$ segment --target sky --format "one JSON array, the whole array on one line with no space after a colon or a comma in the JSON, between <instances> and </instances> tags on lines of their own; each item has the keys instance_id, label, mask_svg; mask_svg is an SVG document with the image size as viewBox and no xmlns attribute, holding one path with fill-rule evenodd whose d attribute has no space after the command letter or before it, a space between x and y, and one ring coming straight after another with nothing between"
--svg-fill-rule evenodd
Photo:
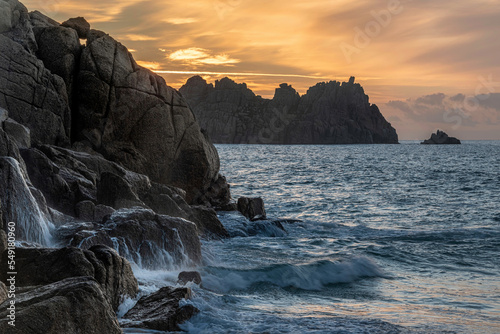
<instances>
[{"instance_id":1,"label":"sky","mask_svg":"<svg viewBox=\"0 0 500 334\"><path fill-rule=\"evenodd\" d=\"M146 1L128 0L97 1L55 0L30 0L21 2L31 11L36 9L60 22L72 17L83 16L96 29L105 31L129 48L137 62L163 76L169 85L178 89L193 75L200 73L209 83L227 76L238 82L244 82L257 94L270 99L281 82L291 84L301 95L318 82L334 80L346 82L351 75L363 86L372 103L377 104L385 117L396 129L401 140L425 139L438 129L465 140L490 139L500 141L500 0L357 0L187 0L183 1L163 0Z\"/></svg>"}]
</instances>

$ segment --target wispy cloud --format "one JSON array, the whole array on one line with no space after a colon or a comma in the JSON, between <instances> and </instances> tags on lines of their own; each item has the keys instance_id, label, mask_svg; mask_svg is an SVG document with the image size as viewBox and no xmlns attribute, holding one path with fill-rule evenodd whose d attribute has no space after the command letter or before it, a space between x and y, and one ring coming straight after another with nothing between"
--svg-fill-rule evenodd
<instances>
[{"instance_id":1,"label":"wispy cloud","mask_svg":"<svg viewBox=\"0 0 500 334\"><path fill-rule=\"evenodd\" d=\"M206 49L193 47L194 48L183 49L173 52L167 57L173 61L179 61L190 64L194 65L198 65L202 64L207 65L231 65L239 63L241 61L238 59L231 59L228 55L224 54L214 54L209 50Z\"/></svg>"}]
</instances>

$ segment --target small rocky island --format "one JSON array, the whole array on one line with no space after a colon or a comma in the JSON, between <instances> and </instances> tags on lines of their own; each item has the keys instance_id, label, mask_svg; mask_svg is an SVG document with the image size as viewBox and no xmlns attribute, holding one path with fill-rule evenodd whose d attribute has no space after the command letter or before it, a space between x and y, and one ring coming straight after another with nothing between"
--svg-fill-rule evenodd
<instances>
[{"instance_id":1,"label":"small rocky island","mask_svg":"<svg viewBox=\"0 0 500 334\"><path fill-rule=\"evenodd\" d=\"M437 132L432 134L430 138L426 140L425 140L420 144L461 144L460 140L454 137L450 137L444 132L440 130L437 130Z\"/></svg>"},{"instance_id":2,"label":"small rocky island","mask_svg":"<svg viewBox=\"0 0 500 334\"><path fill-rule=\"evenodd\" d=\"M331 81L319 83L308 89L307 93L301 96L294 88L285 83L276 88L273 99L264 99L249 89L245 83L239 84L228 78L224 78L215 82L215 85L207 83L201 76L193 76L179 90L195 114L200 124L214 143L247 144L398 144L398 136L396 131L384 117L377 106L369 103L369 98L359 83L355 83L355 78L351 77L348 82Z\"/></svg>"}]
</instances>

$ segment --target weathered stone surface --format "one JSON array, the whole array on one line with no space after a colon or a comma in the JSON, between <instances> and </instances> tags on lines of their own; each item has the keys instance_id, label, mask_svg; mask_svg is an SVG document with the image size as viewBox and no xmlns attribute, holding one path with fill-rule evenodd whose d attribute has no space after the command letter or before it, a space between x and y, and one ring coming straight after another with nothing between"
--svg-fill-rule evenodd
<instances>
[{"instance_id":1,"label":"weathered stone surface","mask_svg":"<svg viewBox=\"0 0 500 334\"><path fill-rule=\"evenodd\" d=\"M109 159L118 162L130 170L147 175L155 182L172 185L184 189L187 193L187 199L190 203L195 196L217 178L219 167L219 160L215 148L203 135L192 113L178 92L167 86L161 77L137 65L126 48L109 36L91 30L85 48L82 53L78 78L78 96L80 97L76 122L79 126L76 137Z\"/></svg>"},{"instance_id":2,"label":"weathered stone surface","mask_svg":"<svg viewBox=\"0 0 500 334\"><path fill-rule=\"evenodd\" d=\"M97 190L97 199L99 203L112 207L116 209L135 207L135 206L146 207L146 205L140 200L138 196L133 190L130 184L123 178L113 173L105 172L100 175L100 179Z\"/></svg>"},{"instance_id":3,"label":"weathered stone surface","mask_svg":"<svg viewBox=\"0 0 500 334\"><path fill-rule=\"evenodd\" d=\"M148 296L142 297L133 308L124 315L123 319L128 321L122 321L122 327L128 327L147 328L155 330L166 331L180 331L178 325L189 319L194 315L199 312L194 306L190 305L179 306L179 302L183 299L187 299L191 298L191 290L188 288L179 288L163 287L158 291Z\"/></svg>"},{"instance_id":4,"label":"weathered stone surface","mask_svg":"<svg viewBox=\"0 0 500 334\"><path fill-rule=\"evenodd\" d=\"M226 238L230 236L229 235L217 216L217 213L212 209L207 207L201 206L191 206L188 212L189 214L188 219L196 224L199 232L203 237L210 239Z\"/></svg>"},{"instance_id":5,"label":"weathered stone surface","mask_svg":"<svg viewBox=\"0 0 500 334\"><path fill-rule=\"evenodd\" d=\"M253 198L239 197L237 205L239 211L246 217L252 221L261 220L266 220L266 214L262 198Z\"/></svg>"},{"instance_id":6,"label":"weathered stone surface","mask_svg":"<svg viewBox=\"0 0 500 334\"><path fill-rule=\"evenodd\" d=\"M3 128L6 133L14 140L18 148L29 148L31 145L30 130L26 127L20 124L12 119L8 118L3 123Z\"/></svg>"},{"instance_id":7,"label":"weathered stone surface","mask_svg":"<svg viewBox=\"0 0 500 334\"><path fill-rule=\"evenodd\" d=\"M31 53L36 52L37 48L36 42L31 27L30 18L26 7L17 0L4 0L0 2L0 34L1 34L11 39L23 47L27 51Z\"/></svg>"},{"instance_id":8,"label":"weathered stone surface","mask_svg":"<svg viewBox=\"0 0 500 334\"><path fill-rule=\"evenodd\" d=\"M68 27L73 29L78 33L78 37L82 39L86 39L90 31L90 24L82 17L77 17L75 18L71 18L61 24L64 27Z\"/></svg>"},{"instance_id":9,"label":"weathered stone surface","mask_svg":"<svg viewBox=\"0 0 500 334\"><path fill-rule=\"evenodd\" d=\"M60 26L49 26L43 27L38 27L34 28L36 39L38 46L37 57L42 60L46 68L63 79L65 83L69 104L72 105L73 99L73 87L81 52L81 47L78 36L76 31L72 29ZM71 127L71 117L66 117L64 126L67 130Z\"/></svg>"},{"instance_id":10,"label":"weathered stone surface","mask_svg":"<svg viewBox=\"0 0 500 334\"><path fill-rule=\"evenodd\" d=\"M201 284L202 281L200 273L196 271L184 271L178 274L178 282L181 284L187 284L188 282L192 282L196 284Z\"/></svg>"},{"instance_id":11,"label":"weathered stone surface","mask_svg":"<svg viewBox=\"0 0 500 334\"><path fill-rule=\"evenodd\" d=\"M95 209L95 205L92 201L86 200L84 201L78 202L75 206L75 213L77 218L81 220L88 221L94 221Z\"/></svg>"},{"instance_id":12,"label":"weathered stone surface","mask_svg":"<svg viewBox=\"0 0 500 334\"><path fill-rule=\"evenodd\" d=\"M336 82L320 83L310 88L306 94L301 97L290 85L282 84L276 90L273 100L264 99L254 94L245 84L238 84L227 78L215 82L215 86L208 84L199 75L189 79L180 90L198 119L202 128L206 130L210 138L216 143L302 144L344 144L367 143L398 143L398 138L395 130L384 118L377 107L369 103L368 98L360 84L354 84L354 77L348 82Z\"/></svg>"},{"instance_id":13,"label":"weathered stone surface","mask_svg":"<svg viewBox=\"0 0 500 334\"><path fill-rule=\"evenodd\" d=\"M72 277L93 277L101 286L102 290L113 309L117 309L124 296L135 297L138 291L138 285L128 261L120 256L111 248L101 245L96 245L87 250L71 247L67 247L59 249L29 248L16 248L16 287L45 285ZM7 280L7 253L3 253L0 277L3 282Z\"/></svg>"},{"instance_id":14,"label":"weathered stone surface","mask_svg":"<svg viewBox=\"0 0 500 334\"><path fill-rule=\"evenodd\" d=\"M53 74L43 66L43 62L27 51L19 44L0 34L0 106L8 110L11 118L29 128L31 132L31 141L36 144L43 143L62 145L68 145L70 133L69 127L71 118L65 83L59 76Z\"/></svg>"},{"instance_id":15,"label":"weathered stone surface","mask_svg":"<svg viewBox=\"0 0 500 334\"><path fill-rule=\"evenodd\" d=\"M60 227L58 231L60 239L78 247L89 248L94 245L101 244L112 247L118 251L120 255L144 268L153 269L170 269L199 264L201 260L201 247L195 223L183 219L162 215L157 215L151 210L139 208L132 209L122 209L115 212L106 220L101 223L70 223Z\"/></svg>"},{"instance_id":16,"label":"weathered stone surface","mask_svg":"<svg viewBox=\"0 0 500 334\"><path fill-rule=\"evenodd\" d=\"M0 282L0 304L7 300L8 296L8 291L6 285L2 282Z\"/></svg>"},{"instance_id":17,"label":"weathered stone surface","mask_svg":"<svg viewBox=\"0 0 500 334\"><path fill-rule=\"evenodd\" d=\"M27 182L29 179L26 166L24 161L21 157L21 155L17 145L13 138L4 131L2 127L0 127L0 157L11 157L15 159L19 164L20 169L23 177Z\"/></svg>"},{"instance_id":18,"label":"weathered stone surface","mask_svg":"<svg viewBox=\"0 0 500 334\"><path fill-rule=\"evenodd\" d=\"M421 144L461 144L460 140L454 137L449 137L445 132L438 130L436 131L438 132L432 134L430 138L422 142Z\"/></svg>"},{"instance_id":19,"label":"weathered stone surface","mask_svg":"<svg viewBox=\"0 0 500 334\"><path fill-rule=\"evenodd\" d=\"M100 284L90 277L72 277L27 291L16 294L16 327L9 326L7 315L8 300L0 305L0 332L8 334L59 334L63 333L114 334L122 333L115 314L111 306L103 293Z\"/></svg>"}]
</instances>

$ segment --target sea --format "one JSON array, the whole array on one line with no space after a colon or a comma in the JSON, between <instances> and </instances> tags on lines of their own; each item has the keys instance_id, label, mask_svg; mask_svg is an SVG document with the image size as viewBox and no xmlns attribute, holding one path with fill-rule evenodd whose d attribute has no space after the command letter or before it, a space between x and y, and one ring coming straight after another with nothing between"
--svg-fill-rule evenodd
<instances>
[{"instance_id":1,"label":"sea","mask_svg":"<svg viewBox=\"0 0 500 334\"><path fill-rule=\"evenodd\" d=\"M216 145L221 159L221 171L228 179L233 197L260 197L264 200L268 221L251 222L237 212L219 212L220 219L232 236L227 240L202 240L203 264L196 268L202 275L202 286L191 284L193 298L182 302L194 305L201 311L180 327L188 333L500 333L500 141L466 141L461 145L422 145L413 141L404 141L397 145L333 145L329 146L233 145ZM135 267L143 295L164 285L175 284L178 272L186 268L174 268L170 271L147 271ZM122 305L122 314L135 302L130 300ZM126 330L126 333L158 333L153 331Z\"/></svg>"}]
</instances>

